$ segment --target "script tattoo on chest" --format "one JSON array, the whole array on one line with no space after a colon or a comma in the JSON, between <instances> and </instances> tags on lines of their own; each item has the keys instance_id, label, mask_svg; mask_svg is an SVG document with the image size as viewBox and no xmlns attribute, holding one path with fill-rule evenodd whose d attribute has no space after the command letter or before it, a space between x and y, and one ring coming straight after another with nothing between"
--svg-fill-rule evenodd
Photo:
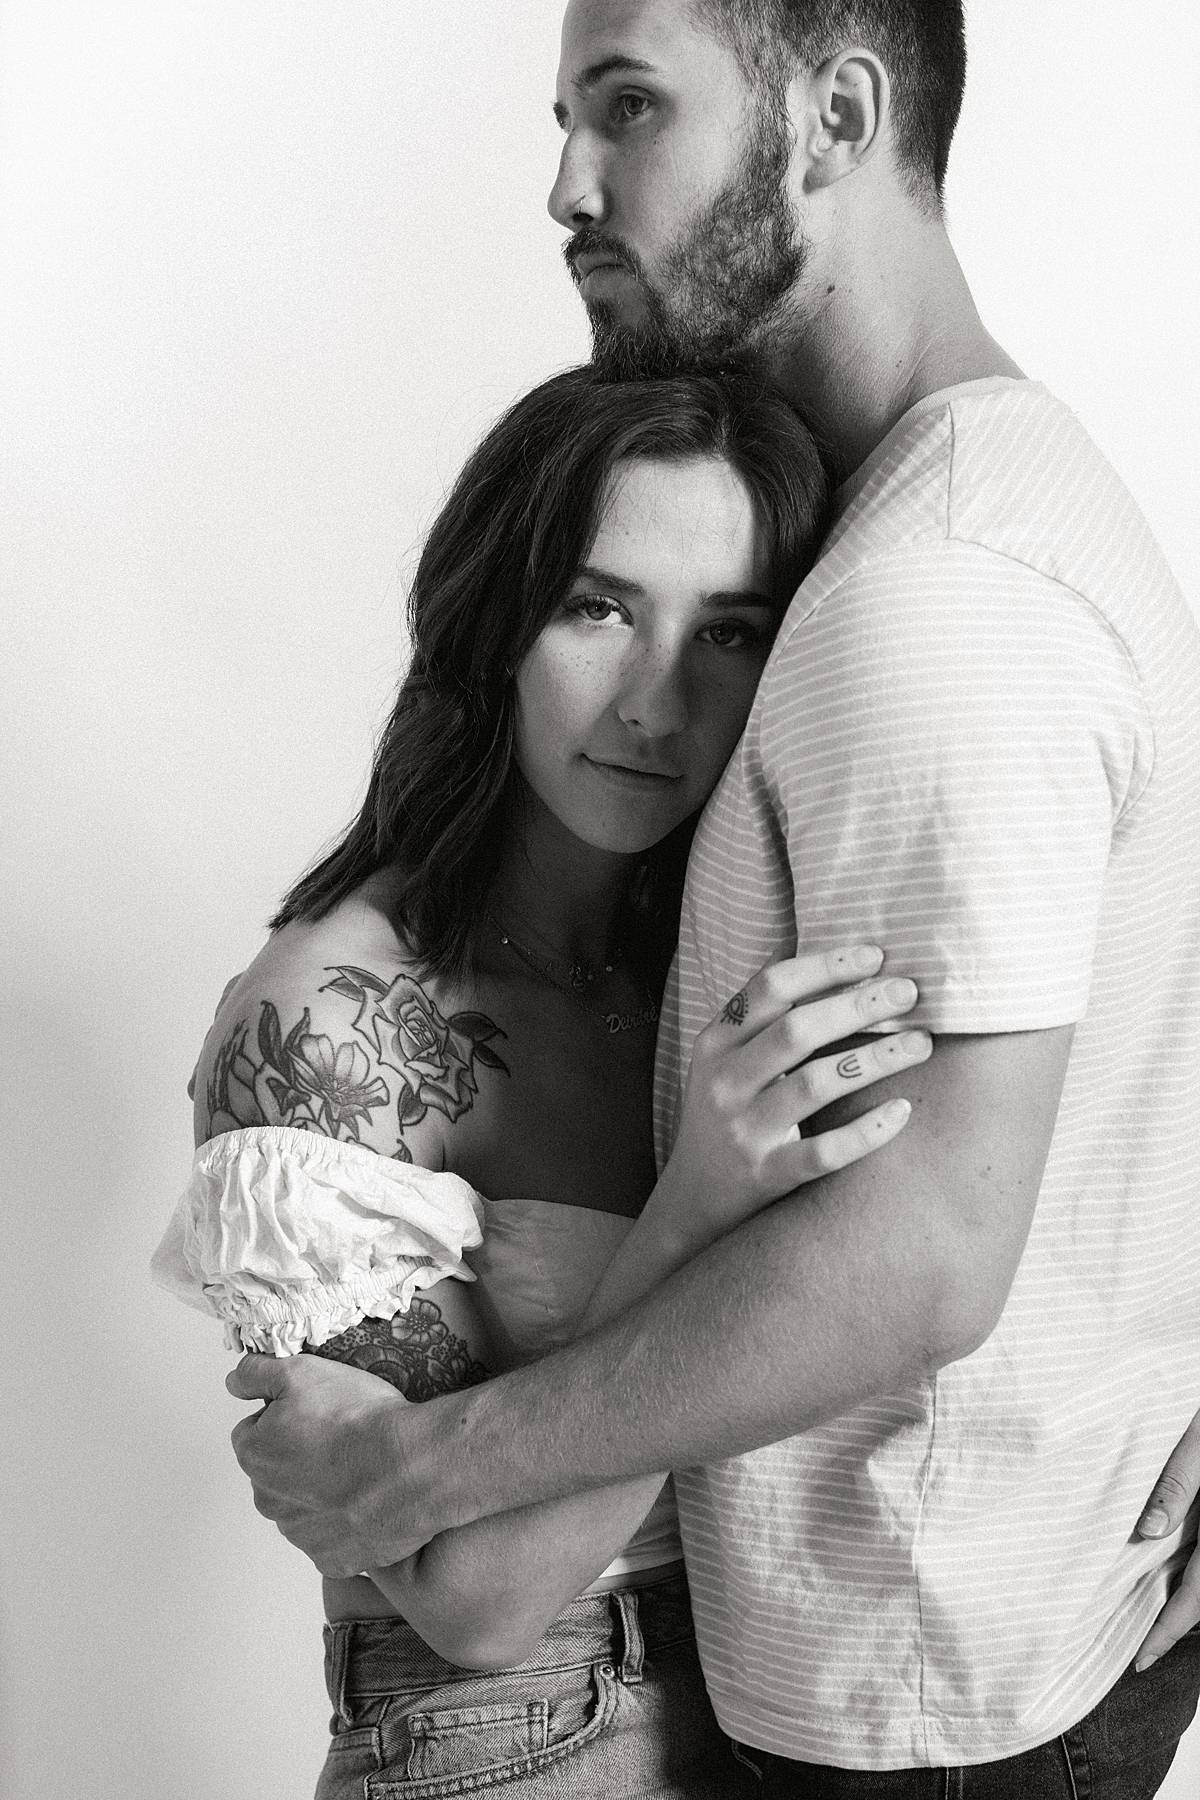
<instances>
[{"instance_id":1,"label":"script tattoo on chest","mask_svg":"<svg viewBox=\"0 0 1200 1800\"><path fill-rule=\"evenodd\" d=\"M403 1135L435 1110L453 1123L470 1109L479 1090L478 1069L510 1073L494 1043L507 1035L485 1014L465 1010L446 1018L423 986L407 973L388 980L354 965L337 965L324 970L333 978L318 989L348 1001L346 1036L313 1032L308 1007L285 1035L276 1005L263 1000L253 1036L250 1019L242 1019L226 1033L214 1060L206 1088L208 1136L261 1125L287 1125L356 1144L365 1121L376 1137L389 1114L395 1119L396 1141L389 1154L398 1161L413 1161Z\"/></svg>"},{"instance_id":2,"label":"script tattoo on chest","mask_svg":"<svg viewBox=\"0 0 1200 1800\"><path fill-rule=\"evenodd\" d=\"M414 1296L406 1313L398 1313L389 1321L367 1319L330 1339L322 1347L306 1346L307 1352L354 1366L388 1381L412 1402L422 1402L487 1380L488 1369L473 1357L467 1344L445 1323L440 1307L428 1297Z\"/></svg>"}]
</instances>

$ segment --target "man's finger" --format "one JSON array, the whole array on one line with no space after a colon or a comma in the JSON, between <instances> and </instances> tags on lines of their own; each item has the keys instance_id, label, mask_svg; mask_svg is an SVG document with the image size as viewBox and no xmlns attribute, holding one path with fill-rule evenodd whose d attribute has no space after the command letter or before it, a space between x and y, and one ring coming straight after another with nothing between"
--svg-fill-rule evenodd
<instances>
[{"instance_id":1,"label":"man's finger","mask_svg":"<svg viewBox=\"0 0 1200 1800\"><path fill-rule=\"evenodd\" d=\"M1188 1510L1200 1489L1200 1414L1197 1414L1170 1456L1142 1514L1137 1529L1140 1536L1151 1539L1165 1537L1182 1525Z\"/></svg>"},{"instance_id":2,"label":"man's finger","mask_svg":"<svg viewBox=\"0 0 1200 1800\"><path fill-rule=\"evenodd\" d=\"M1190 1561L1179 1584L1174 1590L1143 1643L1136 1657L1136 1669L1141 1672L1147 1669L1200 1621L1200 1551Z\"/></svg>"},{"instance_id":3,"label":"man's finger","mask_svg":"<svg viewBox=\"0 0 1200 1800\"><path fill-rule=\"evenodd\" d=\"M267 1401L277 1398L283 1393L286 1381L286 1360L262 1355L247 1354L226 1378L226 1389L237 1398L245 1400L261 1399Z\"/></svg>"},{"instance_id":4,"label":"man's finger","mask_svg":"<svg viewBox=\"0 0 1200 1800\"><path fill-rule=\"evenodd\" d=\"M231 1442L239 1464L246 1470L245 1453L249 1448L260 1422L267 1408L262 1406L258 1411L239 1420L231 1432Z\"/></svg>"}]
</instances>

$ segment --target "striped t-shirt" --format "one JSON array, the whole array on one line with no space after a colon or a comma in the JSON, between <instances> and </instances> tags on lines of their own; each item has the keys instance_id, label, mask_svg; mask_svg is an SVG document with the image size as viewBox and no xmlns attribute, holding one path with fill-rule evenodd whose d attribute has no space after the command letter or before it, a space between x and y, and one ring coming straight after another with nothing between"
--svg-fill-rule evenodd
<instances>
[{"instance_id":1,"label":"striped t-shirt","mask_svg":"<svg viewBox=\"0 0 1200 1800\"><path fill-rule=\"evenodd\" d=\"M799 1437L676 1479L705 1675L723 1728L739 1740L795 1759L865 1769L972 1764L1017 1754L1060 1733L1093 1707L1126 1667L1181 1562L1180 1539L1142 1544L1130 1536L1152 1483L1200 1398L1200 633L1135 504L1072 414L1036 383L992 379L936 394L906 414L843 492L841 518L786 618L743 740L701 824L690 871L679 952L659 1050L660 1151L668 1148L681 1075L696 1032L764 960L793 951L875 941L922 987L917 1018L937 1033L1003 1033L1076 1024L1066 1083L1030 1238L999 1326L976 1354Z\"/></svg>"}]
</instances>

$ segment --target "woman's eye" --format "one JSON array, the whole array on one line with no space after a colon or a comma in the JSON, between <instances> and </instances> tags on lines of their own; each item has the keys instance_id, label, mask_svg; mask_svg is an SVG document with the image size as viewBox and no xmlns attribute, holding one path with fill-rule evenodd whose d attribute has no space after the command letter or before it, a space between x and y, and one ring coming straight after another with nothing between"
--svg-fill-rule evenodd
<instances>
[{"instance_id":1,"label":"woman's eye","mask_svg":"<svg viewBox=\"0 0 1200 1800\"><path fill-rule=\"evenodd\" d=\"M759 628L749 623L735 620L717 621L705 628L701 635L704 640L719 648L754 648L766 641L766 634Z\"/></svg>"},{"instance_id":2,"label":"woman's eye","mask_svg":"<svg viewBox=\"0 0 1200 1800\"><path fill-rule=\"evenodd\" d=\"M584 595L575 597L567 603L567 611L574 616L582 618L593 623L604 623L610 620L620 621L623 615L618 603L604 596Z\"/></svg>"}]
</instances>

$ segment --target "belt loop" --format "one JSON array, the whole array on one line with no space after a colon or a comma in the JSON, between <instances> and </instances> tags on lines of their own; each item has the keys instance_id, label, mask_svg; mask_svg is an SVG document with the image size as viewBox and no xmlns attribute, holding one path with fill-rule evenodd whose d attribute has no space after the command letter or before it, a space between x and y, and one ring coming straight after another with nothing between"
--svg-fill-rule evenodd
<instances>
[{"instance_id":1,"label":"belt loop","mask_svg":"<svg viewBox=\"0 0 1200 1800\"><path fill-rule=\"evenodd\" d=\"M328 1627L328 1654L329 1662L327 1682L330 1701L338 1718L349 1728L353 1726L353 1713L347 1701L347 1679L349 1671L354 1624L351 1620Z\"/></svg>"},{"instance_id":2,"label":"belt loop","mask_svg":"<svg viewBox=\"0 0 1200 1800\"><path fill-rule=\"evenodd\" d=\"M622 1642L622 1657L617 1673L622 1682L631 1687L641 1684L644 1658L644 1642L638 1618L638 1598L635 1590L617 1590L610 1593L610 1600L614 1606L620 1623Z\"/></svg>"}]
</instances>

